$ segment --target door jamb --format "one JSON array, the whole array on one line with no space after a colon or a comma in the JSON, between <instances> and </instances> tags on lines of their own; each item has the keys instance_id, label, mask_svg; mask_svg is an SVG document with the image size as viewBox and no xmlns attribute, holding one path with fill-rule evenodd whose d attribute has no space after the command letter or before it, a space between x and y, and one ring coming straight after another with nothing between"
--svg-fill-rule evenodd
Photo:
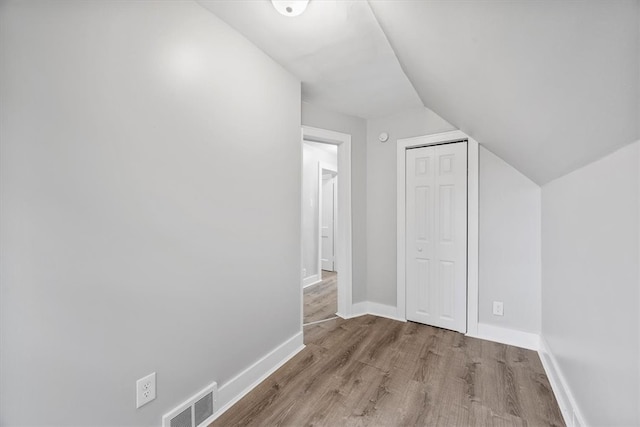
<instances>
[{"instance_id":1,"label":"door jamb","mask_svg":"<svg viewBox=\"0 0 640 427\"><path fill-rule=\"evenodd\" d=\"M397 318L406 320L406 279L405 275L406 257L406 211L406 150L410 148L462 141L467 141L468 152L467 159L468 164L467 179L467 285L467 335L477 335L478 325L478 277L479 255L478 250L479 236L478 232L479 224L478 218L479 208L479 143L461 131L452 131L435 134L397 140Z\"/></svg>"},{"instance_id":2,"label":"door jamb","mask_svg":"<svg viewBox=\"0 0 640 427\"><path fill-rule=\"evenodd\" d=\"M338 309L336 314L343 318L350 318L352 311L352 223L351 200L351 135L308 126L302 126L302 140L305 141L326 143L338 146L338 172L341 178L337 185L338 199L338 232L336 237L336 262L341 267L337 279L337 301ZM302 286L300 288L302 294Z\"/></svg>"}]
</instances>

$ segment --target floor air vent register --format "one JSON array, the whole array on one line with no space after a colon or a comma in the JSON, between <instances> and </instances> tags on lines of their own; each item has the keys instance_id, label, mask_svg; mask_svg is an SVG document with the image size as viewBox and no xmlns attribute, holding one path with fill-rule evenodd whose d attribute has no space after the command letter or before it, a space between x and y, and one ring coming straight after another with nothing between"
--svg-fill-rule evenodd
<instances>
[{"instance_id":1,"label":"floor air vent register","mask_svg":"<svg viewBox=\"0 0 640 427\"><path fill-rule=\"evenodd\" d=\"M163 416L162 427L197 427L204 426L212 421L217 399L217 383L214 382L206 388L167 414Z\"/></svg>"}]
</instances>

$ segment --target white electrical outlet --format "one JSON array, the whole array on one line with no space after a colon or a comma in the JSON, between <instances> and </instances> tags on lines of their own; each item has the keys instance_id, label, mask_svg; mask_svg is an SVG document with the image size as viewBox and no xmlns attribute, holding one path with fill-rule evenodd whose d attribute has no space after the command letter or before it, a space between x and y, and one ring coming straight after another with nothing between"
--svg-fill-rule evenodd
<instances>
[{"instance_id":1,"label":"white electrical outlet","mask_svg":"<svg viewBox=\"0 0 640 427\"><path fill-rule=\"evenodd\" d=\"M156 373L154 372L147 376L136 381L136 397L137 409L144 405L156 398Z\"/></svg>"},{"instance_id":2,"label":"white electrical outlet","mask_svg":"<svg viewBox=\"0 0 640 427\"><path fill-rule=\"evenodd\" d=\"M504 313L503 308L503 302L499 301L494 301L493 304L493 314L497 316L503 316Z\"/></svg>"}]
</instances>

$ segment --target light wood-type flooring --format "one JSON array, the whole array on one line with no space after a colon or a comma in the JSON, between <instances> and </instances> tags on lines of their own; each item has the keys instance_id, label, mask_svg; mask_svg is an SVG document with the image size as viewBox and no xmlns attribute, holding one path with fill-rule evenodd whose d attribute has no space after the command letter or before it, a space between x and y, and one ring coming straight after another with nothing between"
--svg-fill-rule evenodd
<instances>
[{"instance_id":1,"label":"light wood-type flooring","mask_svg":"<svg viewBox=\"0 0 640 427\"><path fill-rule=\"evenodd\" d=\"M410 322L403 322L367 315L347 320L336 319L304 327L306 348L285 364L214 422L213 426L546 426L564 426L558 406L537 354L533 351L467 337L458 333Z\"/></svg>"},{"instance_id":2,"label":"light wood-type flooring","mask_svg":"<svg viewBox=\"0 0 640 427\"><path fill-rule=\"evenodd\" d=\"M315 322L331 318L336 317L337 305L337 273L322 270L322 281L315 285L310 286L304 289L304 304L303 308L304 316L304 324Z\"/></svg>"}]
</instances>

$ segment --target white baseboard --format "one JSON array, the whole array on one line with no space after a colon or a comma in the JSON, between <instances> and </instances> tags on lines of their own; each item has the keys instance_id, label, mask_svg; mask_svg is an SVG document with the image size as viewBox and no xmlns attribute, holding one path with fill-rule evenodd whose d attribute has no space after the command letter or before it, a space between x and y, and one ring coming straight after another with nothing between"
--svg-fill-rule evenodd
<instances>
[{"instance_id":1,"label":"white baseboard","mask_svg":"<svg viewBox=\"0 0 640 427\"><path fill-rule=\"evenodd\" d=\"M303 289L321 282L322 280L320 276L321 275L316 274L314 275L313 275L303 279Z\"/></svg>"},{"instance_id":2,"label":"white baseboard","mask_svg":"<svg viewBox=\"0 0 640 427\"><path fill-rule=\"evenodd\" d=\"M367 304L366 300L365 302L361 302L352 304L351 309L349 314L337 312L336 314L344 319L348 319L358 317L363 315L368 314L367 309Z\"/></svg>"},{"instance_id":3,"label":"white baseboard","mask_svg":"<svg viewBox=\"0 0 640 427\"><path fill-rule=\"evenodd\" d=\"M478 334L466 334L472 337L500 343L528 349L538 351L539 347L539 335L531 333L480 323L478 325Z\"/></svg>"},{"instance_id":4,"label":"white baseboard","mask_svg":"<svg viewBox=\"0 0 640 427\"><path fill-rule=\"evenodd\" d=\"M363 301L352 305L350 314L348 316L337 313L340 317L347 319L357 317L368 314L400 321L407 321L397 316L397 307L368 301Z\"/></svg>"},{"instance_id":5,"label":"white baseboard","mask_svg":"<svg viewBox=\"0 0 640 427\"><path fill-rule=\"evenodd\" d=\"M216 419L270 375L292 358L304 348L303 335L301 331L280 345L232 379L221 386L218 391L218 409L208 421L209 423Z\"/></svg>"},{"instance_id":6,"label":"white baseboard","mask_svg":"<svg viewBox=\"0 0 640 427\"><path fill-rule=\"evenodd\" d=\"M361 302L353 304L352 306L350 318L356 317L368 314L368 301L363 301L365 302Z\"/></svg>"},{"instance_id":7,"label":"white baseboard","mask_svg":"<svg viewBox=\"0 0 640 427\"><path fill-rule=\"evenodd\" d=\"M540 339L538 352L542 363L552 388L567 427L585 427L588 425L584 422L584 418L562 374L558 364L550 349L545 339L541 335Z\"/></svg>"},{"instance_id":8,"label":"white baseboard","mask_svg":"<svg viewBox=\"0 0 640 427\"><path fill-rule=\"evenodd\" d=\"M539 335L531 333L479 323L478 326L478 334L466 334L472 337L501 343L511 345L536 351L539 349ZM406 319L402 318L397 315L397 307L369 301L352 304L351 314L348 316L339 315L344 318L352 318L368 314L400 321L406 322Z\"/></svg>"},{"instance_id":9,"label":"white baseboard","mask_svg":"<svg viewBox=\"0 0 640 427\"><path fill-rule=\"evenodd\" d=\"M374 315L400 321L406 322L406 319L399 318L397 315L397 307L383 304L369 301L367 304L367 310L368 314Z\"/></svg>"}]
</instances>

